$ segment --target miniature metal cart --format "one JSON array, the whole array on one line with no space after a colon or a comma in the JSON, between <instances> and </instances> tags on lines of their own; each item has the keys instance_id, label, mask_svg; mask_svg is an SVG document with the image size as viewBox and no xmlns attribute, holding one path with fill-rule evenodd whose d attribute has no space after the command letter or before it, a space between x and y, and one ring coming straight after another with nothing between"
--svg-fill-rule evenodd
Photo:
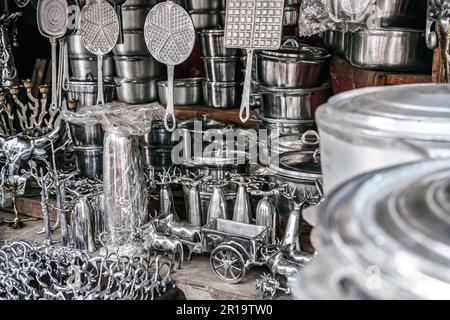
<instances>
[{"instance_id":1,"label":"miniature metal cart","mask_svg":"<svg viewBox=\"0 0 450 320\"><path fill-rule=\"evenodd\" d=\"M211 268L222 281L233 284L238 283L244 279L247 268L254 264L261 262L261 249L267 247L270 242L270 228L266 227L240 223L228 220L218 219L209 223L202 228L203 236L203 242L202 246L204 252L210 253L210 260Z\"/></svg>"}]
</instances>

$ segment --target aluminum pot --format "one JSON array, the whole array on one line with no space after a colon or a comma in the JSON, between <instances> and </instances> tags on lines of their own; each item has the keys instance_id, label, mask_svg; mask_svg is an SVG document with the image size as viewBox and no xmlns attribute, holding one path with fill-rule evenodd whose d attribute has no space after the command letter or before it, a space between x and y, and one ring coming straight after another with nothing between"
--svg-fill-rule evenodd
<instances>
[{"instance_id":1,"label":"aluminum pot","mask_svg":"<svg viewBox=\"0 0 450 320\"><path fill-rule=\"evenodd\" d=\"M144 56L149 55L145 40L144 34L143 30L127 30L123 32L124 40L124 44L117 44L113 49L113 54L119 56Z\"/></svg>"},{"instance_id":2,"label":"aluminum pot","mask_svg":"<svg viewBox=\"0 0 450 320\"><path fill-rule=\"evenodd\" d=\"M449 157L450 153L450 110L448 101L450 100L450 85L430 85L418 84L389 87L370 88L355 90L335 96L316 111L316 119L321 139L321 150L325 193L328 193L346 181L354 177L371 171L428 158Z\"/></svg>"},{"instance_id":3,"label":"aluminum pot","mask_svg":"<svg viewBox=\"0 0 450 320\"><path fill-rule=\"evenodd\" d=\"M202 78L191 78L187 79L178 79L174 80L174 104L178 106L199 105L203 103ZM162 104L167 105L167 100L168 90L167 81L158 82L158 88L159 100Z\"/></svg>"},{"instance_id":4,"label":"aluminum pot","mask_svg":"<svg viewBox=\"0 0 450 320\"><path fill-rule=\"evenodd\" d=\"M264 117L274 119L299 120L314 120L315 112L318 107L327 101L332 94L331 84L327 82L322 87L306 89L282 89L266 87L260 87L259 93L261 97L261 111Z\"/></svg>"},{"instance_id":5,"label":"aluminum pot","mask_svg":"<svg viewBox=\"0 0 450 320\"><path fill-rule=\"evenodd\" d=\"M97 60L96 56L91 55L81 56L77 56L71 55L69 58L70 62L70 66L72 75L72 78L80 80L85 79L88 75L92 75L96 80L97 76ZM109 55L104 56L103 68L103 72L104 78L113 77L117 74L116 73L113 57Z\"/></svg>"},{"instance_id":6,"label":"aluminum pot","mask_svg":"<svg viewBox=\"0 0 450 320\"><path fill-rule=\"evenodd\" d=\"M267 118L258 113L256 117L257 121L257 130L263 129L267 130L267 137L271 138L278 137L288 136L293 135L300 135L310 130L315 130L316 128L315 121L311 120L283 120Z\"/></svg>"},{"instance_id":7,"label":"aluminum pot","mask_svg":"<svg viewBox=\"0 0 450 320\"><path fill-rule=\"evenodd\" d=\"M431 72L433 51L427 48L426 44L425 33L423 30L406 29L385 29L383 30L368 30L352 33L350 61L355 66L367 69L381 70L401 72Z\"/></svg>"},{"instance_id":8,"label":"aluminum pot","mask_svg":"<svg viewBox=\"0 0 450 320\"><path fill-rule=\"evenodd\" d=\"M93 178L96 177L102 177L103 171L103 148L96 147L94 148L74 148L78 171L79 169L79 175L83 177Z\"/></svg>"},{"instance_id":9,"label":"aluminum pot","mask_svg":"<svg viewBox=\"0 0 450 320\"><path fill-rule=\"evenodd\" d=\"M285 6L297 6L301 4L301 0L285 0L284 2Z\"/></svg>"},{"instance_id":10,"label":"aluminum pot","mask_svg":"<svg viewBox=\"0 0 450 320\"><path fill-rule=\"evenodd\" d=\"M224 37L224 29L204 29L199 32L202 56L205 57L235 57L240 55L240 50L238 49L225 48Z\"/></svg>"},{"instance_id":11,"label":"aluminum pot","mask_svg":"<svg viewBox=\"0 0 450 320\"><path fill-rule=\"evenodd\" d=\"M69 39L67 40L68 48L68 52L70 56L95 56L87 50L82 43L81 38L81 36L79 32L78 32L67 38Z\"/></svg>"},{"instance_id":12,"label":"aluminum pot","mask_svg":"<svg viewBox=\"0 0 450 320\"><path fill-rule=\"evenodd\" d=\"M330 55L325 49L301 45L297 48L293 47L283 47L278 51L261 51L256 54L256 64L257 78L261 85L265 86L283 88L309 88L319 86L323 84L327 71L327 66Z\"/></svg>"},{"instance_id":13,"label":"aluminum pot","mask_svg":"<svg viewBox=\"0 0 450 320\"><path fill-rule=\"evenodd\" d=\"M161 2L161 0L126 0L126 1L122 7L123 8L125 8L129 6L145 6L152 7Z\"/></svg>"},{"instance_id":14,"label":"aluminum pot","mask_svg":"<svg viewBox=\"0 0 450 320\"><path fill-rule=\"evenodd\" d=\"M130 104L138 104L152 102L157 101L158 97L157 86L157 81L159 80L154 79L132 80L121 78L115 78L117 85L116 91L117 95L119 101L124 102Z\"/></svg>"},{"instance_id":15,"label":"aluminum pot","mask_svg":"<svg viewBox=\"0 0 450 320\"><path fill-rule=\"evenodd\" d=\"M213 28L217 28L221 23L221 15L219 12L213 11L190 11L189 13L193 22L195 29L200 30L200 29Z\"/></svg>"},{"instance_id":16,"label":"aluminum pot","mask_svg":"<svg viewBox=\"0 0 450 320\"><path fill-rule=\"evenodd\" d=\"M298 25L299 13L298 9L299 10L297 6L285 6L284 11L283 22L283 26L288 27L296 26Z\"/></svg>"},{"instance_id":17,"label":"aluminum pot","mask_svg":"<svg viewBox=\"0 0 450 320\"><path fill-rule=\"evenodd\" d=\"M154 78L158 78L164 75L165 67L151 56L114 56L115 65L117 74L118 77L122 78L139 80L143 79Z\"/></svg>"},{"instance_id":18,"label":"aluminum pot","mask_svg":"<svg viewBox=\"0 0 450 320\"><path fill-rule=\"evenodd\" d=\"M122 7L123 30L142 30L144 26L147 15L151 8L150 6L133 6L127 5Z\"/></svg>"},{"instance_id":19,"label":"aluminum pot","mask_svg":"<svg viewBox=\"0 0 450 320\"><path fill-rule=\"evenodd\" d=\"M232 108L236 108L240 106L242 95L242 85L237 82L215 82L203 81L203 94L205 101L206 105L213 108L222 108L226 109Z\"/></svg>"},{"instance_id":20,"label":"aluminum pot","mask_svg":"<svg viewBox=\"0 0 450 320\"><path fill-rule=\"evenodd\" d=\"M241 73L242 67L241 63L240 58L236 57L201 57L205 73L205 77L207 81L220 82L233 82L242 80Z\"/></svg>"},{"instance_id":21,"label":"aluminum pot","mask_svg":"<svg viewBox=\"0 0 450 320\"><path fill-rule=\"evenodd\" d=\"M324 38L323 40L324 44L327 48L328 49L335 54L342 56L344 56L346 51L347 45L346 39L347 41L346 33L342 31L336 30L327 30L324 34Z\"/></svg>"},{"instance_id":22,"label":"aluminum pot","mask_svg":"<svg viewBox=\"0 0 450 320\"><path fill-rule=\"evenodd\" d=\"M221 9L221 0L186 0L186 8L187 10L208 11L216 11Z\"/></svg>"},{"instance_id":23,"label":"aluminum pot","mask_svg":"<svg viewBox=\"0 0 450 320\"><path fill-rule=\"evenodd\" d=\"M167 147L171 146L176 143L172 141L171 136L172 138L172 133L166 130L165 126L163 121L159 120L152 121L152 126L151 131L147 134L141 137L140 140L141 144L144 144L148 146L152 146Z\"/></svg>"},{"instance_id":24,"label":"aluminum pot","mask_svg":"<svg viewBox=\"0 0 450 320\"><path fill-rule=\"evenodd\" d=\"M67 101L76 100L79 107L86 106L92 106L97 104L98 82L92 78L89 80L82 80L70 79L69 84L69 89L67 92ZM104 92L104 99L106 103L112 102L114 97L115 85L111 83L107 83L105 82L103 86Z\"/></svg>"},{"instance_id":25,"label":"aluminum pot","mask_svg":"<svg viewBox=\"0 0 450 320\"><path fill-rule=\"evenodd\" d=\"M279 186L287 185L291 190L295 190L301 194L304 192L318 197L320 193L318 187L322 178L321 171L320 158L317 151L296 151L274 156L270 164L269 169L269 180ZM281 215L288 215L293 208L293 204L281 195L275 195L274 200L275 207L276 207Z\"/></svg>"},{"instance_id":26,"label":"aluminum pot","mask_svg":"<svg viewBox=\"0 0 450 320\"><path fill-rule=\"evenodd\" d=\"M158 171L164 169L168 169L173 166L172 157L171 152L172 154L172 147L154 146L141 145L141 151L143 163L145 168L149 168L153 167Z\"/></svg>"},{"instance_id":27,"label":"aluminum pot","mask_svg":"<svg viewBox=\"0 0 450 320\"><path fill-rule=\"evenodd\" d=\"M74 147L102 147L103 143L104 133L101 124L89 125L82 125L71 123L69 123L70 132L71 134L72 140Z\"/></svg>"},{"instance_id":28,"label":"aluminum pot","mask_svg":"<svg viewBox=\"0 0 450 320\"><path fill-rule=\"evenodd\" d=\"M369 29L375 29L395 27L400 28L413 28L424 29L426 25L427 2L422 0L377 0L375 13L368 18L368 22L366 24Z\"/></svg>"}]
</instances>

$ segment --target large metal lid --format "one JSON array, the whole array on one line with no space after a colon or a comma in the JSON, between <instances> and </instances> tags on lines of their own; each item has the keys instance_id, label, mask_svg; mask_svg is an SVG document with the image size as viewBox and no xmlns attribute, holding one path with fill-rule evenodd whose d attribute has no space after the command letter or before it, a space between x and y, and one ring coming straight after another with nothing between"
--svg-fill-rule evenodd
<instances>
[{"instance_id":1,"label":"large metal lid","mask_svg":"<svg viewBox=\"0 0 450 320\"><path fill-rule=\"evenodd\" d=\"M321 170L320 157L317 151L294 151L286 153L278 155L271 159L270 167L270 171L275 174L292 179L321 179Z\"/></svg>"},{"instance_id":2,"label":"large metal lid","mask_svg":"<svg viewBox=\"0 0 450 320\"><path fill-rule=\"evenodd\" d=\"M330 128L341 131L358 133L372 135L435 141L450 141L450 85L435 85L419 84L417 85L406 85L390 87L383 87L351 91L337 96L329 100L328 104L321 106L316 112L316 118L319 128Z\"/></svg>"},{"instance_id":3,"label":"large metal lid","mask_svg":"<svg viewBox=\"0 0 450 320\"><path fill-rule=\"evenodd\" d=\"M378 266L382 273L384 289L394 297L398 294L397 298L410 297L438 299L443 298L450 298L450 226L450 160L431 160L423 162L406 165L372 173L356 178L330 195L320 211L316 235L320 240L318 250L334 248L342 265L336 265L335 269L351 267L363 272L371 266Z\"/></svg>"},{"instance_id":4,"label":"large metal lid","mask_svg":"<svg viewBox=\"0 0 450 320\"><path fill-rule=\"evenodd\" d=\"M280 49L276 51L262 51L258 52L258 55L263 57L279 59L291 59L302 60L312 62L317 61L321 61L330 58L331 55L329 53L326 49L304 45L299 45L298 47L292 46L284 46Z\"/></svg>"}]
</instances>

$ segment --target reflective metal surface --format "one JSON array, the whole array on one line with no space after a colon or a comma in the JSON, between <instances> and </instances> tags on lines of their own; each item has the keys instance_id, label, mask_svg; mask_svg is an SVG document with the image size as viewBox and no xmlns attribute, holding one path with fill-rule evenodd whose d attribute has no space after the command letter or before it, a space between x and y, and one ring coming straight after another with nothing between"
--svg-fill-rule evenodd
<instances>
[{"instance_id":1,"label":"reflective metal surface","mask_svg":"<svg viewBox=\"0 0 450 320\"><path fill-rule=\"evenodd\" d=\"M157 84L158 80L154 79L134 80L130 80L122 78L115 78L115 80L118 85L116 89L117 96L119 101L131 104L138 104L150 102L157 101L158 97Z\"/></svg>"},{"instance_id":2,"label":"reflective metal surface","mask_svg":"<svg viewBox=\"0 0 450 320\"><path fill-rule=\"evenodd\" d=\"M203 99L202 78L191 78L187 79L174 79L174 103L176 106L199 105L203 103ZM159 101L163 104L167 104L167 99L168 89L166 81L158 82L158 87Z\"/></svg>"},{"instance_id":3,"label":"reflective metal surface","mask_svg":"<svg viewBox=\"0 0 450 320\"><path fill-rule=\"evenodd\" d=\"M219 12L215 11L190 11L190 16L194 24L195 29L198 30L210 28L215 28L219 26L221 22L221 16Z\"/></svg>"},{"instance_id":4,"label":"reflective metal surface","mask_svg":"<svg viewBox=\"0 0 450 320\"><path fill-rule=\"evenodd\" d=\"M91 55L84 56L72 55L69 57L71 72L72 70L72 78L76 80L86 80L91 74L95 80L98 76L96 57ZM110 78L115 76L116 72L113 57L108 55L104 57L103 70L103 74L105 78Z\"/></svg>"},{"instance_id":5,"label":"reflective metal surface","mask_svg":"<svg viewBox=\"0 0 450 320\"><path fill-rule=\"evenodd\" d=\"M207 81L216 82L236 82L242 79L241 75L241 71L242 67L240 58L236 57L201 57L205 73L205 77Z\"/></svg>"},{"instance_id":6,"label":"reflective metal surface","mask_svg":"<svg viewBox=\"0 0 450 320\"><path fill-rule=\"evenodd\" d=\"M203 81L203 95L205 100L205 104L210 107L217 108L235 108L239 106L242 96L242 84L235 82L213 82Z\"/></svg>"},{"instance_id":7,"label":"reflective metal surface","mask_svg":"<svg viewBox=\"0 0 450 320\"><path fill-rule=\"evenodd\" d=\"M157 61L151 57L147 56L114 56L115 65L117 74L118 77L123 78L129 79L140 80L152 78L159 78L164 75L165 70L164 66Z\"/></svg>"},{"instance_id":8,"label":"reflective metal surface","mask_svg":"<svg viewBox=\"0 0 450 320\"><path fill-rule=\"evenodd\" d=\"M199 32L201 47L202 56L207 57L235 57L240 55L239 49L225 48L224 37L224 29L205 29Z\"/></svg>"},{"instance_id":9,"label":"reflective metal surface","mask_svg":"<svg viewBox=\"0 0 450 320\"><path fill-rule=\"evenodd\" d=\"M113 54L119 56L144 56L148 55L148 51L145 43L144 32L141 30L129 30L124 32L124 44L117 44L113 49ZM142 25L140 29L142 29Z\"/></svg>"}]
</instances>

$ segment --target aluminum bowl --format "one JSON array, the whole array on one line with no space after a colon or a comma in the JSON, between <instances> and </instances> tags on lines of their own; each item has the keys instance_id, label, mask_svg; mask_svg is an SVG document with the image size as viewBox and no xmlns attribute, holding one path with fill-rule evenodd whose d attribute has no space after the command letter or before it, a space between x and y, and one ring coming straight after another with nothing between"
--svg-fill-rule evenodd
<instances>
[{"instance_id":1,"label":"aluminum bowl","mask_svg":"<svg viewBox=\"0 0 450 320\"><path fill-rule=\"evenodd\" d=\"M77 100L78 107L87 106L91 106L96 105L97 101L98 87L98 82L92 78L89 80L82 80L70 79L69 84L69 89L67 92L67 97L68 101L73 100ZM103 86L104 92L104 99L105 103L112 102L114 97L115 85L111 83L107 83L105 82Z\"/></svg>"},{"instance_id":2,"label":"aluminum bowl","mask_svg":"<svg viewBox=\"0 0 450 320\"><path fill-rule=\"evenodd\" d=\"M326 83L318 88L300 89L282 89L270 87L260 87L259 93L261 97L261 111L264 117L274 119L299 120L314 120L315 112L318 107L327 102L328 98L332 95L331 83Z\"/></svg>"},{"instance_id":3,"label":"aluminum bowl","mask_svg":"<svg viewBox=\"0 0 450 320\"><path fill-rule=\"evenodd\" d=\"M203 94L205 101L206 105L213 108L224 108L228 109L233 108L237 108L240 106L242 95L242 87L241 83L237 82L215 82L203 81Z\"/></svg>"},{"instance_id":4,"label":"aluminum bowl","mask_svg":"<svg viewBox=\"0 0 450 320\"><path fill-rule=\"evenodd\" d=\"M141 80L139 79L158 78L163 76L165 71L165 67L151 56L114 56L114 59L116 68L117 76L121 78L132 79Z\"/></svg>"},{"instance_id":5,"label":"aluminum bowl","mask_svg":"<svg viewBox=\"0 0 450 320\"><path fill-rule=\"evenodd\" d=\"M189 13L193 22L195 29L199 30L202 29L212 28L216 28L221 25L222 18L220 13L215 11L190 11Z\"/></svg>"},{"instance_id":6,"label":"aluminum bowl","mask_svg":"<svg viewBox=\"0 0 450 320\"><path fill-rule=\"evenodd\" d=\"M224 29L204 29L199 32L202 56L205 57L235 57L240 55L240 49L235 49L225 48L224 37Z\"/></svg>"},{"instance_id":7,"label":"aluminum bowl","mask_svg":"<svg viewBox=\"0 0 450 320\"><path fill-rule=\"evenodd\" d=\"M317 130L316 126L315 121L311 120L283 120L267 118L262 115L259 112L256 117L257 119L257 130L263 129L267 130L267 137L271 139L281 137L293 135L301 135L310 130Z\"/></svg>"},{"instance_id":8,"label":"aluminum bowl","mask_svg":"<svg viewBox=\"0 0 450 320\"><path fill-rule=\"evenodd\" d=\"M162 120L156 120L152 122L152 127L150 132L140 137L140 142L142 145L153 146L167 147L171 146L175 144L171 138L173 133L167 131Z\"/></svg>"},{"instance_id":9,"label":"aluminum bowl","mask_svg":"<svg viewBox=\"0 0 450 320\"><path fill-rule=\"evenodd\" d=\"M141 152L143 163L145 168L149 168L154 167L156 170L167 169L173 166L172 156L172 147L151 146L141 145Z\"/></svg>"},{"instance_id":10,"label":"aluminum bowl","mask_svg":"<svg viewBox=\"0 0 450 320\"><path fill-rule=\"evenodd\" d=\"M146 20L147 15L151 8L150 6L132 6L128 5L122 7L123 30L142 30L145 23L145 18Z\"/></svg>"},{"instance_id":11,"label":"aluminum bowl","mask_svg":"<svg viewBox=\"0 0 450 320\"><path fill-rule=\"evenodd\" d=\"M72 78L80 80L83 80L92 75L96 80L97 76L97 59L95 55L91 55L75 56L73 55L69 57ZM103 76L106 78L115 76L116 72L113 58L109 55L105 55L103 63Z\"/></svg>"},{"instance_id":12,"label":"aluminum bowl","mask_svg":"<svg viewBox=\"0 0 450 320\"><path fill-rule=\"evenodd\" d=\"M103 171L103 148L74 148L78 171L79 169L79 175L82 177L92 178L97 177L102 177Z\"/></svg>"},{"instance_id":13,"label":"aluminum bowl","mask_svg":"<svg viewBox=\"0 0 450 320\"><path fill-rule=\"evenodd\" d=\"M133 80L121 78L115 78L117 85L116 91L117 95L119 101L130 104L136 104L147 103L157 101L158 97L157 86L157 80L155 79Z\"/></svg>"},{"instance_id":14,"label":"aluminum bowl","mask_svg":"<svg viewBox=\"0 0 450 320\"><path fill-rule=\"evenodd\" d=\"M103 143L104 133L101 125L98 124L94 125L80 125L72 123L69 123L69 127L74 147L102 147Z\"/></svg>"},{"instance_id":15,"label":"aluminum bowl","mask_svg":"<svg viewBox=\"0 0 450 320\"><path fill-rule=\"evenodd\" d=\"M242 80L242 72L241 74L242 66L241 61L239 57L201 57L203 64L205 73L205 77L207 81L216 82L234 82Z\"/></svg>"},{"instance_id":16,"label":"aluminum bowl","mask_svg":"<svg viewBox=\"0 0 450 320\"><path fill-rule=\"evenodd\" d=\"M283 88L308 88L320 86L325 80L327 73L327 67L330 55L325 49L309 46L301 45L298 47L284 47L277 51L261 51L256 54L256 69L258 80L261 85L265 86Z\"/></svg>"},{"instance_id":17,"label":"aluminum bowl","mask_svg":"<svg viewBox=\"0 0 450 320\"><path fill-rule=\"evenodd\" d=\"M67 41L68 47L68 51L69 55L74 56L95 56L87 50L82 43L81 38L81 36L79 32L78 32L67 38L69 39Z\"/></svg>"},{"instance_id":18,"label":"aluminum bowl","mask_svg":"<svg viewBox=\"0 0 450 320\"><path fill-rule=\"evenodd\" d=\"M149 54L145 41L144 32L141 30L128 30L123 32L124 40L124 44L117 44L113 49L113 54L119 56L145 56Z\"/></svg>"},{"instance_id":19,"label":"aluminum bowl","mask_svg":"<svg viewBox=\"0 0 450 320\"><path fill-rule=\"evenodd\" d=\"M174 79L174 104L178 106L199 105L203 103L202 78L190 78L186 79ZM167 81L158 82L158 90L159 100L162 104L167 105L167 100L168 90Z\"/></svg>"},{"instance_id":20,"label":"aluminum bowl","mask_svg":"<svg viewBox=\"0 0 450 320\"><path fill-rule=\"evenodd\" d=\"M298 7L294 6L285 6L284 11L283 22L283 26L287 27L296 26L298 25L298 21L299 17Z\"/></svg>"},{"instance_id":21,"label":"aluminum bowl","mask_svg":"<svg viewBox=\"0 0 450 320\"><path fill-rule=\"evenodd\" d=\"M382 30L368 30L352 33L351 37L350 62L354 65L362 68L387 71L402 72L430 72L432 67L432 61L433 51L427 48L426 44L425 33L423 30L408 29L386 29Z\"/></svg>"},{"instance_id":22,"label":"aluminum bowl","mask_svg":"<svg viewBox=\"0 0 450 320\"><path fill-rule=\"evenodd\" d=\"M187 10L208 11L216 11L221 9L221 0L186 0L186 8Z\"/></svg>"}]
</instances>

